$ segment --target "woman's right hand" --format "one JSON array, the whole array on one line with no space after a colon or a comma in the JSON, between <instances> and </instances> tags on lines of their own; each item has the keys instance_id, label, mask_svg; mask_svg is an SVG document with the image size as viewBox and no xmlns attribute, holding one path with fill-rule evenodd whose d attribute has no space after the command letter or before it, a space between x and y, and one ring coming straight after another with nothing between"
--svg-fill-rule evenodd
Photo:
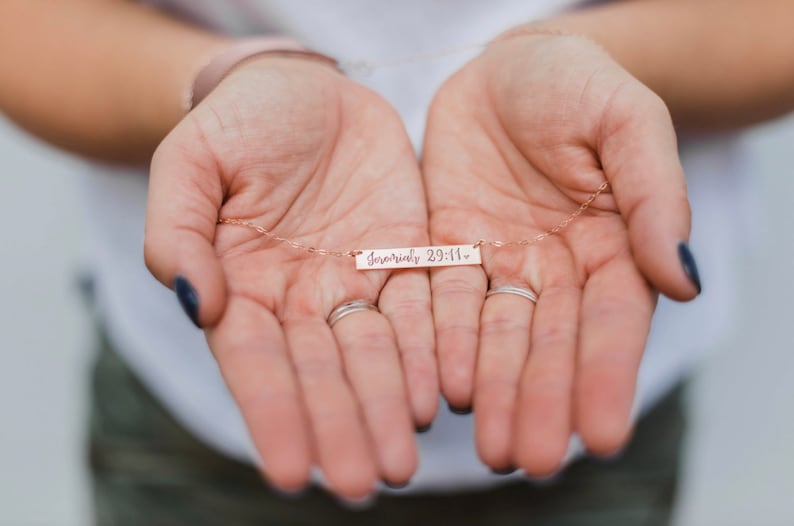
<instances>
[{"instance_id":1,"label":"woman's right hand","mask_svg":"<svg viewBox=\"0 0 794 526\"><path fill-rule=\"evenodd\" d=\"M243 219L303 245L333 250L428 245L426 202L416 159L399 117L382 98L323 64L309 60L265 57L248 62L230 75L169 134L154 156L151 172L145 250L147 265L162 284L176 286L188 313L202 327L230 391L241 410L269 481L280 488L293 491L307 484L311 465L319 465L331 490L346 498L360 498L371 493L378 478L393 484L407 483L417 467L414 427L430 424L436 412L438 391L428 279L426 271L357 271L351 258L318 255L270 240L248 227L217 224L220 217ZM325 319L336 306L363 298L381 309L347 316L331 329Z\"/></svg>"}]
</instances>

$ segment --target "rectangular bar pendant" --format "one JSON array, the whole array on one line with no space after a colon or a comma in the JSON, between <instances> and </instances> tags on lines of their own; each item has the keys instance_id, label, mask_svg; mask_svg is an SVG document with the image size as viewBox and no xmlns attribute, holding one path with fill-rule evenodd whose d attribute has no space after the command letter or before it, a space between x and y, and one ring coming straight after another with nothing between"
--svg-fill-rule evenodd
<instances>
[{"instance_id":1,"label":"rectangular bar pendant","mask_svg":"<svg viewBox=\"0 0 794 526\"><path fill-rule=\"evenodd\" d=\"M360 270L391 269L417 268L468 265L476 265L481 264L481 255L480 248L467 243L467 245L454 245L419 247L394 248L390 249L371 249L363 250L361 254L356 255L356 268Z\"/></svg>"}]
</instances>

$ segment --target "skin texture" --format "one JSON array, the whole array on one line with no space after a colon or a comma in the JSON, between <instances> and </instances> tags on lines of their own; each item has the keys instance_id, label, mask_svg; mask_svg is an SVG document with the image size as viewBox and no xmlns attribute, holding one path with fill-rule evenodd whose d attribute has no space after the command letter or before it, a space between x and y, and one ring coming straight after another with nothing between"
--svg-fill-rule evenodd
<instances>
[{"instance_id":1,"label":"skin texture","mask_svg":"<svg viewBox=\"0 0 794 526\"><path fill-rule=\"evenodd\" d=\"M381 98L327 66L306 60L266 58L247 63L230 76L163 141L153 159L146 229L146 258L149 268L168 287L180 273L196 288L200 302L199 319L228 386L240 407L261 457L268 481L289 491L306 485L311 464L319 464L331 489L347 499L368 496L379 478L397 485L408 481L417 466L414 427L428 424L435 415L438 395L427 272L357 272L352 259L309 254L269 240L249 228L216 224L218 217L240 217L307 245L336 249L420 245L428 243L427 213L418 166L398 116ZM335 305L361 298L379 305L382 313L358 313L329 328L326 319Z\"/></svg>"},{"instance_id":2,"label":"skin texture","mask_svg":"<svg viewBox=\"0 0 794 526\"><path fill-rule=\"evenodd\" d=\"M169 17L166 13L129 0L5 0L0 3L0 111L40 138L78 154L114 161L147 163L160 140L182 119L181 107L187 87L201 66L230 41L228 36L215 34L197 26ZM741 126L777 116L794 108L794 68L792 64L794 3L789 0L635 0L610 2L602 6L585 8L531 24L583 34L600 43L622 66L664 99L679 129L716 129Z\"/></svg>"},{"instance_id":3,"label":"skin texture","mask_svg":"<svg viewBox=\"0 0 794 526\"><path fill-rule=\"evenodd\" d=\"M24 128L56 146L81 155L114 162L148 163L156 147L184 115L183 105L188 88L200 68L213 56L230 44L229 38L206 31L171 17L159 10L128 0L4 0L0 5L0 70L4 79L0 92L0 110Z\"/></svg>"},{"instance_id":4,"label":"skin texture","mask_svg":"<svg viewBox=\"0 0 794 526\"><path fill-rule=\"evenodd\" d=\"M770 119L794 109L794 62L790 51L794 46L794 34L791 30L791 22L794 18L794 3L789 0L634 0L608 3L589 9L573 10L556 17L517 28L551 28L584 35L599 43L623 67L662 98L668 107L678 130L711 130L736 128Z\"/></svg>"},{"instance_id":5,"label":"skin texture","mask_svg":"<svg viewBox=\"0 0 794 526\"><path fill-rule=\"evenodd\" d=\"M320 465L333 491L350 499L367 494L379 477L398 484L411 476L417 461L411 426L428 424L436 411L438 385L427 276L423 273L355 273L349 261L309 256L269 242L244 227L216 226L218 215L247 218L284 236L325 248L420 245L428 243L427 202L433 243L524 239L559 223L606 178L611 190L561 235L522 251L486 251L484 269L440 269L432 275L441 382L445 396L457 407L475 406L478 451L487 464L500 469L516 463L531 474L547 474L557 468L569 433L576 430L593 453L609 453L626 441L635 376L657 290L681 301L694 295L674 251L689 232L689 213L668 108L678 129L717 129L739 126L775 116L794 108L793 31L794 3L789 0L637 0L584 9L530 25L586 35L601 44L613 59L586 40L567 37L527 37L494 45L446 83L431 109L423 164L425 197L416 161L395 113L379 97L328 69L301 61L260 60L239 69L184 121L181 104L197 70L229 42L227 38L170 18L165 13L126 0L3 0L0 9L0 109L21 126L53 144L84 156L118 162L147 163L162 140L153 160L146 240L146 263L167 287L181 274L198 290L200 321L262 457L267 478L279 488L294 489L306 483L310 464ZM357 297L377 301L384 315L355 314L330 331L323 320L335 305ZM487 283L529 285L542 295L536 307L515 296L500 295L483 302Z\"/></svg>"},{"instance_id":6,"label":"skin texture","mask_svg":"<svg viewBox=\"0 0 794 526\"><path fill-rule=\"evenodd\" d=\"M476 239L520 240L555 227L607 179L611 187L580 217L560 233L528 248L484 248L484 266L433 269L431 282L442 392L454 407L474 406L477 449L484 463L499 470L515 465L534 476L550 475L560 466L571 432L578 432L592 453L609 455L624 444L630 433L629 419L637 373L658 291L682 301L698 294L678 261L677 244L688 239L690 214L683 174L677 158L675 134L665 104L592 42L580 37L539 35L499 41L445 83L431 106L423 162L431 219L431 239L435 244L464 243ZM540 294L537 305L514 295L502 294L483 299L489 284L527 286Z\"/></svg>"}]
</instances>

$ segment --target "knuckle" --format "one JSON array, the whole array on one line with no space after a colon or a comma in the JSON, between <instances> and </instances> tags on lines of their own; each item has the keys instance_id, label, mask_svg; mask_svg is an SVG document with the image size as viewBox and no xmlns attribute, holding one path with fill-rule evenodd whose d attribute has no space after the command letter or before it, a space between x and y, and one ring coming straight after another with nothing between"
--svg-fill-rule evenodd
<instances>
[{"instance_id":1,"label":"knuckle","mask_svg":"<svg viewBox=\"0 0 794 526\"><path fill-rule=\"evenodd\" d=\"M431 284L432 293L436 295L446 296L453 295L473 295L485 297L482 290L469 280L458 278L447 278L442 280L437 280Z\"/></svg>"},{"instance_id":2,"label":"knuckle","mask_svg":"<svg viewBox=\"0 0 794 526\"><path fill-rule=\"evenodd\" d=\"M457 320L452 320L448 322L440 322L436 328L436 332L439 337L453 336L464 337L478 337L478 327L474 324L467 324Z\"/></svg>"},{"instance_id":3,"label":"knuckle","mask_svg":"<svg viewBox=\"0 0 794 526\"><path fill-rule=\"evenodd\" d=\"M533 347L538 346L548 347L575 346L576 342L577 329L576 326L570 323L558 324L545 328L534 335L532 339L532 343Z\"/></svg>"},{"instance_id":4,"label":"knuckle","mask_svg":"<svg viewBox=\"0 0 794 526\"><path fill-rule=\"evenodd\" d=\"M525 333L529 334L530 327L529 318L516 318L505 315L501 315L485 319L481 322L480 331L481 336L498 335L517 332Z\"/></svg>"},{"instance_id":5,"label":"knuckle","mask_svg":"<svg viewBox=\"0 0 794 526\"><path fill-rule=\"evenodd\" d=\"M340 374L339 366L336 360L329 357L313 357L294 361L293 364L298 377L304 385L314 385L332 379L338 378Z\"/></svg>"},{"instance_id":6,"label":"knuckle","mask_svg":"<svg viewBox=\"0 0 794 526\"><path fill-rule=\"evenodd\" d=\"M404 299L390 301L387 305L382 305L382 312L392 318L404 320L414 320L418 321L426 318L429 314L431 307L429 298L402 298Z\"/></svg>"}]
</instances>

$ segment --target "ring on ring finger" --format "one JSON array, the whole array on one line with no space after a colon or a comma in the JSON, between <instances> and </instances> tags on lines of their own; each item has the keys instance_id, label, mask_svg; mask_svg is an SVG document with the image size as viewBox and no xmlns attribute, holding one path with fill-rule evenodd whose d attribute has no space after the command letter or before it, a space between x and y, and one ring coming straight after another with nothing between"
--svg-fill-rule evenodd
<instances>
[{"instance_id":1,"label":"ring on ring finger","mask_svg":"<svg viewBox=\"0 0 794 526\"><path fill-rule=\"evenodd\" d=\"M487 298L497 294L513 294L524 298L533 303L537 303L538 295L532 289L509 285L493 288L488 289L485 297Z\"/></svg>"},{"instance_id":2,"label":"ring on ring finger","mask_svg":"<svg viewBox=\"0 0 794 526\"><path fill-rule=\"evenodd\" d=\"M366 300L354 300L341 304L332 310L327 319L327 323L331 328L342 319L347 316L354 313L368 311L380 312L377 306Z\"/></svg>"}]
</instances>

